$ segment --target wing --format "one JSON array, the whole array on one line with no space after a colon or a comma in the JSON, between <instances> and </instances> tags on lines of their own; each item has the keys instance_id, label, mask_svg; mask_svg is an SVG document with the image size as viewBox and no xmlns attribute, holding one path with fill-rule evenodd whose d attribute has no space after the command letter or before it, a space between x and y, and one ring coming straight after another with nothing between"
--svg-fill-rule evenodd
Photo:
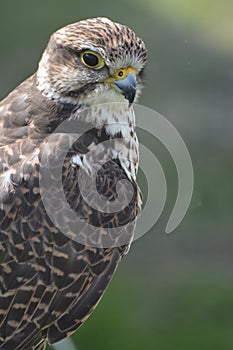
<instances>
[{"instance_id":1,"label":"wing","mask_svg":"<svg viewBox=\"0 0 233 350\"><path fill-rule=\"evenodd\" d=\"M81 325L93 310L105 290L116 267L127 247L101 248L79 243L64 233L65 227L61 230L54 226L46 212L41 196L39 180L41 163L41 152L46 150L46 133L41 133L46 124L44 120L47 116L48 108L42 108L39 100L34 110L28 107L32 104L28 91L32 89L32 78L12 93L0 106L2 128L0 153L1 159L0 194L0 350L13 349L17 350L44 349L46 338L51 344L67 336ZM79 168L73 168L70 159L73 154L83 153L86 146L83 141L77 141L65 158L63 168L63 187L67 201L72 209L86 221L82 231L90 224L102 229L105 235L107 228L122 226L120 235L132 236L137 209L136 202L137 188L134 182L135 195L125 209L117 214L111 213L107 215L89 206L82 198L77 180ZM103 166L98 174L97 187L100 194L111 200L117 196L116 185L119 179L127 179L126 174L117 161L112 160ZM68 108L57 112L60 116L70 112ZM55 201L55 210L62 210ZM51 106L50 111L54 113L55 107ZM125 196L126 188L123 187L122 192ZM129 223L126 231L124 223ZM49 155L53 154L50 146Z\"/></svg>"}]
</instances>

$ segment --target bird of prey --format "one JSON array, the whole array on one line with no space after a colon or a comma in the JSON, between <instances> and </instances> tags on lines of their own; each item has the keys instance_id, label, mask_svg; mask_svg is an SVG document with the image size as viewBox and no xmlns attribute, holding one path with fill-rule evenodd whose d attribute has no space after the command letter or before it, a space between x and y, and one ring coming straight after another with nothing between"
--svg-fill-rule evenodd
<instances>
[{"instance_id":1,"label":"bird of prey","mask_svg":"<svg viewBox=\"0 0 233 350\"><path fill-rule=\"evenodd\" d=\"M138 143L132 105L141 91L143 72L147 56L144 42L129 28L105 18L100 17L85 20L65 26L52 35L39 63L37 71L9 94L0 104L0 350L43 350L48 342L52 344L70 335L86 320L97 304L107 286L116 267L128 250L133 237L136 218L141 206L140 191L136 182L138 163ZM119 208L107 210L101 206L105 203L127 203ZM78 224L70 225L72 219L67 213L64 202L76 216ZM56 176L61 178L62 192L57 187ZM96 191L92 190L93 173ZM129 199L128 184L132 190Z\"/></svg>"}]
</instances>

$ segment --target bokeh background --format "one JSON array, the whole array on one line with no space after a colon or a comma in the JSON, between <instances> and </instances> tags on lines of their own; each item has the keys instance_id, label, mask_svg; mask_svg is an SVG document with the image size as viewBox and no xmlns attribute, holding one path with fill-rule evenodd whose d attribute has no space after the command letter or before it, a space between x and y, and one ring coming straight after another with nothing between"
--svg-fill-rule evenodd
<instances>
[{"instance_id":1,"label":"bokeh background","mask_svg":"<svg viewBox=\"0 0 233 350\"><path fill-rule=\"evenodd\" d=\"M162 164L168 183L168 200L162 216L153 229L146 235L134 243L130 252L121 264L109 288L95 312L72 338L80 350L108 349L115 350L140 350L145 349L178 350L233 350L233 234L232 224L233 208L232 163L233 105L233 2L228 0L124 0L110 1L104 0L92 1L70 0L10 0L0 2L0 97L2 98L19 83L35 71L38 61L51 33L63 25L89 17L107 16L116 21L126 24L145 40L149 56L145 87L140 103L157 111L173 123L182 136L190 152L194 167L195 185L192 203L184 220L172 234L165 235L165 226L175 199L177 188L177 179L174 165L167 152L159 142L152 139L147 142ZM140 181L146 193L146 186L141 177Z\"/></svg>"}]
</instances>

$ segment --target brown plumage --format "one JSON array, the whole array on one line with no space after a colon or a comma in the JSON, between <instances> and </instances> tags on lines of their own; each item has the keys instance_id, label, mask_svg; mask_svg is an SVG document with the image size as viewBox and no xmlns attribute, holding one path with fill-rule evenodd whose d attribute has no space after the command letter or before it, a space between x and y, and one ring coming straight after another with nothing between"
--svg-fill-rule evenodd
<instances>
[{"instance_id":1,"label":"brown plumage","mask_svg":"<svg viewBox=\"0 0 233 350\"><path fill-rule=\"evenodd\" d=\"M138 144L135 132L133 110L130 106L140 91L141 78L146 59L146 50L143 42L128 28L104 18L96 18L76 23L63 28L52 36L40 62L38 71L13 91L0 104L0 256L0 350L14 350L45 349L46 341L53 343L62 339L78 328L92 312L106 288L117 265L128 249L133 236L136 217L140 206L140 195L136 182L138 162ZM110 204L121 198L121 210L105 212L90 189L94 178L98 195ZM62 193L77 219L73 224L61 198ZM96 159L92 152L96 150L102 163L95 173ZM57 187L53 174L61 174L62 189ZM132 196L128 199L129 194L127 182L131 184ZM51 218L49 210L55 213L55 219ZM86 194L84 199L80 181ZM63 155L61 168L59 154ZM75 132L79 137L74 139Z\"/></svg>"}]
</instances>

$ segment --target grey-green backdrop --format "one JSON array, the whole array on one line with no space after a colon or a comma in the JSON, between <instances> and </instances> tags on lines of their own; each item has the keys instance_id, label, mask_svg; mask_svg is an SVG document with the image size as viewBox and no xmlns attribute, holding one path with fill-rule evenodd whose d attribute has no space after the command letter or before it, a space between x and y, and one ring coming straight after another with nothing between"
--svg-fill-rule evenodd
<instances>
[{"instance_id":1,"label":"grey-green backdrop","mask_svg":"<svg viewBox=\"0 0 233 350\"><path fill-rule=\"evenodd\" d=\"M145 236L134 243L131 250L122 263L109 288L96 311L72 338L81 350L142 350L146 349L169 350L220 350L233 350L233 293L232 258L233 244L232 213L233 209L232 162L233 145L232 140L233 74L232 23L233 3L226 0L220 1L144 0L93 1L69 0L10 0L0 2L0 94L2 98L19 83L34 72L41 54L51 33L63 25L93 16L107 16L132 28L145 40L149 56L144 93L140 103L158 111L173 123L182 136L190 152L194 166L195 184L191 206L184 220L172 234L166 236L164 229L176 195L177 181L174 165L164 148L156 140L148 138L146 142L161 161L168 181L168 199L164 213L153 229ZM142 176L139 180L147 192Z\"/></svg>"}]
</instances>

